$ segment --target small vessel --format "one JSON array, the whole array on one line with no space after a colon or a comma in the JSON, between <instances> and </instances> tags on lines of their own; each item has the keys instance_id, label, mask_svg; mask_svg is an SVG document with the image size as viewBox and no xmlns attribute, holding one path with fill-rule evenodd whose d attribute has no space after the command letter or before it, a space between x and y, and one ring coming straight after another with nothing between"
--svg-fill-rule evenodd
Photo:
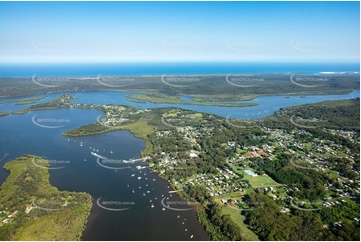
<instances>
[{"instance_id":1,"label":"small vessel","mask_svg":"<svg viewBox=\"0 0 361 242\"><path fill-rule=\"evenodd\" d=\"M157 197L154 199L157 200Z\"/></svg>"},{"instance_id":2,"label":"small vessel","mask_svg":"<svg viewBox=\"0 0 361 242\"><path fill-rule=\"evenodd\" d=\"M133 188L132 192L135 193L134 189Z\"/></svg>"},{"instance_id":3,"label":"small vessel","mask_svg":"<svg viewBox=\"0 0 361 242\"><path fill-rule=\"evenodd\" d=\"M147 191L147 193L150 193L150 191Z\"/></svg>"},{"instance_id":4,"label":"small vessel","mask_svg":"<svg viewBox=\"0 0 361 242\"><path fill-rule=\"evenodd\" d=\"M84 143L80 142L80 146L83 146L83 144Z\"/></svg>"},{"instance_id":5,"label":"small vessel","mask_svg":"<svg viewBox=\"0 0 361 242\"><path fill-rule=\"evenodd\" d=\"M193 235L191 235L190 238L193 238Z\"/></svg>"},{"instance_id":6,"label":"small vessel","mask_svg":"<svg viewBox=\"0 0 361 242\"><path fill-rule=\"evenodd\" d=\"M97 151L98 152L99 152L98 148Z\"/></svg>"},{"instance_id":7,"label":"small vessel","mask_svg":"<svg viewBox=\"0 0 361 242\"><path fill-rule=\"evenodd\" d=\"M130 175L133 177L136 175L134 174Z\"/></svg>"},{"instance_id":8,"label":"small vessel","mask_svg":"<svg viewBox=\"0 0 361 242\"><path fill-rule=\"evenodd\" d=\"M83 160L86 161L86 159Z\"/></svg>"},{"instance_id":9,"label":"small vessel","mask_svg":"<svg viewBox=\"0 0 361 242\"><path fill-rule=\"evenodd\" d=\"M149 201L152 202L152 200Z\"/></svg>"},{"instance_id":10,"label":"small vessel","mask_svg":"<svg viewBox=\"0 0 361 242\"><path fill-rule=\"evenodd\" d=\"M155 181L155 179L152 180Z\"/></svg>"},{"instance_id":11,"label":"small vessel","mask_svg":"<svg viewBox=\"0 0 361 242\"><path fill-rule=\"evenodd\" d=\"M177 217L178 218L180 218L179 214Z\"/></svg>"},{"instance_id":12,"label":"small vessel","mask_svg":"<svg viewBox=\"0 0 361 242\"><path fill-rule=\"evenodd\" d=\"M145 196L145 193L143 193L143 196Z\"/></svg>"},{"instance_id":13,"label":"small vessel","mask_svg":"<svg viewBox=\"0 0 361 242\"><path fill-rule=\"evenodd\" d=\"M184 230L187 231L187 229Z\"/></svg>"},{"instance_id":14,"label":"small vessel","mask_svg":"<svg viewBox=\"0 0 361 242\"><path fill-rule=\"evenodd\" d=\"M127 184L127 187L129 187L129 184Z\"/></svg>"},{"instance_id":15,"label":"small vessel","mask_svg":"<svg viewBox=\"0 0 361 242\"><path fill-rule=\"evenodd\" d=\"M113 153L112 149L110 152L111 153Z\"/></svg>"},{"instance_id":16,"label":"small vessel","mask_svg":"<svg viewBox=\"0 0 361 242\"><path fill-rule=\"evenodd\" d=\"M148 184L145 185L148 186Z\"/></svg>"},{"instance_id":17,"label":"small vessel","mask_svg":"<svg viewBox=\"0 0 361 242\"><path fill-rule=\"evenodd\" d=\"M141 189L141 186L137 187L140 189Z\"/></svg>"},{"instance_id":18,"label":"small vessel","mask_svg":"<svg viewBox=\"0 0 361 242\"><path fill-rule=\"evenodd\" d=\"M154 206L152 203L151 207L153 208Z\"/></svg>"},{"instance_id":19,"label":"small vessel","mask_svg":"<svg viewBox=\"0 0 361 242\"><path fill-rule=\"evenodd\" d=\"M68 140L69 141L70 141L69 137Z\"/></svg>"},{"instance_id":20,"label":"small vessel","mask_svg":"<svg viewBox=\"0 0 361 242\"><path fill-rule=\"evenodd\" d=\"M165 209L166 208L162 208L163 212Z\"/></svg>"},{"instance_id":21,"label":"small vessel","mask_svg":"<svg viewBox=\"0 0 361 242\"><path fill-rule=\"evenodd\" d=\"M138 177L139 181L141 178L142 177Z\"/></svg>"}]
</instances>

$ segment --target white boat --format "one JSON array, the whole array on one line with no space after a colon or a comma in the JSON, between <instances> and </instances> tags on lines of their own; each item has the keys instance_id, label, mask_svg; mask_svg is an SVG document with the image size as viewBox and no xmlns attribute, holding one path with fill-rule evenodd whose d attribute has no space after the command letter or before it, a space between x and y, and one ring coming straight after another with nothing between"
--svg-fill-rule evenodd
<instances>
[{"instance_id":1,"label":"white boat","mask_svg":"<svg viewBox=\"0 0 361 242\"><path fill-rule=\"evenodd\" d=\"M83 146L83 144L84 143L80 142L80 146Z\"/></svg>"},{"instance_id":2,"label":"white boat","mask_svg":"<svg viewBox=\"0 0 361 242\"><path fill-rule=\"evenodd\" d=\"M135 193L134 189L133 188L132 192Z\"/></svg>"},{"instance_id":3,"label":"white boat","mask_svg":"<svg viewBox=\"0 0 361 242\"><path fill-rule=\"evenodd\" d=\"M146 166L141 167L143 166L136 166L136 167L138 170L143 169L147 168L146 167Z\"/></svg>"},{"instance_id":4,"label":"white boat","mask_svg":"<svg viewBox=\"0 0 361 242\"><path fill-rule=\"evenodd\" d=\"M184 230L187 231L187 229Z\"/></svg>"},{"instance_id":5,"label":"white boat","mask_svg":"<svg viewBox=\"0 0 361 242\"><path fill-rule=\"evenodd\" d=\"M193 236L192 234L190 238L193 238Z\"/></svg>"},{"instance_id":6,"label":"white boat","mask_svg":"<svg viewBox=\"0 0 361 242\"><path fill-rule=\"evenodd\" d=\"M142 177L138 177L139 181L141 178Z\"/></svg>"},{"instance_id":7,"label":"white boat","mask_svg":"<svg viewBox=\"0 0 361 242\"><path fill-rule=\"evenodd\" d=\"M133 177L136 175L134 174L130 175Z\"/></svg>"},{"instance_id":8,"label":"white boat","mask_svg":"<svg viewBox=\"0 0 361 242\"><path fill-rule=\"evenodd\" d=\"M153 208L154 206L152 203L151 207Z\"/></svg>"},{"instance_id":9,"label":"white boat","mask_svg":"<svg viewBox=\"0 0 361 242\"><path fill-rule=\"evenodd\" d=\"M180 218L179 214L177 217L178 218Z\"/></svg>"},{"instance_id":10,"label":"white boat","mask_svg":"<svg viewBox=\"0 0 361 242\"><path fill-rule=\"evenodd\" d=\"M163 212L165 209L166 208L162 208Z\"/></svg>"},{"instance_id":11,"label":"white boat","mask_svg":"<svg viewBox=\"0 0 361 242\"><path fill-rule=\"evenodd\" d=\"M150 191L147 191L147 193L150 193Z\"/></svg>"},{"instance_id":12,"label":"white boat","mask_svg":"<svg viewBox=\"0 0 361 242\"><path fill-rule=\"evenodd\" d=\"M86 159L83 160L86 161Z\"/></svg>"},{"instance_id":13,"label":"white boat","mask_svg":"<svg viewBox=\"0 0 361 242\"><path fill-rule=\"evenodd\" d=\"M112 149L110 152L111 153L113 153Z\"/></svg>"}]
</instances>

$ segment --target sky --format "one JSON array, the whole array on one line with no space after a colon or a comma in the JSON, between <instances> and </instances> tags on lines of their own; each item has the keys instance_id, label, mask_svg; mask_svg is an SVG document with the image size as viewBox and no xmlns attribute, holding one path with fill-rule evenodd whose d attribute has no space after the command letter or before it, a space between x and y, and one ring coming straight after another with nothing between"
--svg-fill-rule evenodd
<instances>
[{"instance_id":1,"label":"sky","mask_svg":"<svg viewBox=\"0 0 361 242\"><path fill-rule=\"evenodd\" d=\"M360 2L354 2L0 2L0 63L115 62L279 62L336 62L360 62Z\"/></svg>"}]
</instances>

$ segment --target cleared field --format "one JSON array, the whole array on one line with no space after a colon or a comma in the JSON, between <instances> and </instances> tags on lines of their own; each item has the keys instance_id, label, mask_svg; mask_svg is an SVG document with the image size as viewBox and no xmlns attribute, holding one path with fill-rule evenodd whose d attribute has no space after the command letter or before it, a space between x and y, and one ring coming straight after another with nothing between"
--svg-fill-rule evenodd
<instances>
[{"instance_id":1,"label":"cleared field","mask_svg":"<svg viewBox=\"0 0 361 242\"><path fill-rule=\"evenodd\" d=\"M251 186L255 188L259 187L270 186L275 186L280 185L277 183L268 176L266 175L259 175L255 177L252 177L245 173L244 176L244 178L248 180Z\"/></svg>"},{"instance_id":2,"label":"cleared field","mask_svg":"<svg viewBox=\"0 0 361 242\"><path fill-rule=\"evenodd\" d=\"M242 215L241 215L239 210L233 209L227 206L223 206L222 209L222 215L225 214L229 214L232 220L233 221L238 224L242 232L242 237L247 241L259 241L259 239L257 235L246 226L246 224L244 224L245 217Z\"/></svg>"}]
</instances>

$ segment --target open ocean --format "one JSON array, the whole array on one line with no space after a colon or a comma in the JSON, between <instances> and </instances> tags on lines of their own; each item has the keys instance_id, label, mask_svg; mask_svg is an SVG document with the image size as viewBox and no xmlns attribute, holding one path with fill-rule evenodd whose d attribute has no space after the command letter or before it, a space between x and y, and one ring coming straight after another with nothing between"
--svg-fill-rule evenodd
<instances>
[{"instance_id":1,"label":"open ocean","mask_svg":"<svg viewBox=\"0 0 361 242\"><path fill-rule=\"evenodd\" d=\"M205 63L190 62L186 63L176 63L90 63L84 64L76 63L58 64L60 63L34 64L0 64L0 77L32 77L35 73L38 76L96 76L100 74L105 75L152 75L175 74L230 74L253 73L303 73L312 74L322 72L345 72L349 73L360 72L360 63L268 63L224 63L226 62L218 63L213 62Z\"/></svg>"}]
</instances>

